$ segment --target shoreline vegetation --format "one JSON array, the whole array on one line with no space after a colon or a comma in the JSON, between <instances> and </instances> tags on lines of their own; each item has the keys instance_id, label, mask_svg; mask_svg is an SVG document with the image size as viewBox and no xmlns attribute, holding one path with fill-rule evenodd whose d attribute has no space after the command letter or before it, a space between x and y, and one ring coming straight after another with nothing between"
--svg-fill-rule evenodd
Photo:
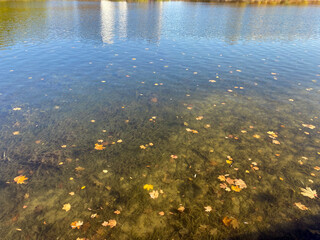
<instances>
[{"instance_id":1,"label":"shoreline vegetation","mask_svg":"<svg viewBox=\"0 0 320 240\"><path fill-rule=\"evenodd\" d=\"M273 5L282 4L286 5L291 4L308 5L311 4L320 4L320 0L76 0L75 1L86 2L98 2L102 1L123 2L123 1L130 2L143 2L141 3L155 2L159 1L160 2L176 2L180 1L189 2L193 2L214 3L222 3L243 4L268 4ZM53 1L55 0L0 0L0 2L26 2ZM73 1L75 0L57 0L58 1Z\"/></svg>"}]
</instances>

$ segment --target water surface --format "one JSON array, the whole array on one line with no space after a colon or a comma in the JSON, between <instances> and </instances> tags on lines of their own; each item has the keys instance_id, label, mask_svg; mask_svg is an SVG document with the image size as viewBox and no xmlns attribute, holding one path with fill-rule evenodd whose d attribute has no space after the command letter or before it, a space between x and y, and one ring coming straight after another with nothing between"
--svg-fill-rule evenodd
<instances>
[{"instance_id":1,"label":"water surface","mask_svg":"<svg viewBox=\"0 0 320 240\"><path fill-rule=\"evenodd\" d=\"M319 191L320 141L319 133L320 69L320 6L233 5L185 2L157 2L143 3L109 2L48 1L44 2L0 2L0 233L3 239L269 239L276 237L292 239L319 239L320 204L318 196L312 199L301 194L301 188ZM21 184L17 184L17 175L29 178ZM69 226L76 221L84 222L78 229ZM239 178L246 184L239 185Z\"/></svg>"}]
</instances>

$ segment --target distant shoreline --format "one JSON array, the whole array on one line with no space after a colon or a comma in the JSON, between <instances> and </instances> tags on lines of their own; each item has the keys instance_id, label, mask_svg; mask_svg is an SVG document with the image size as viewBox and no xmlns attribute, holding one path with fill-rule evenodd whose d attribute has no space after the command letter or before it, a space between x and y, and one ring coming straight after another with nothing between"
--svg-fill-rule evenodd
<instances>
[{"instance_id":1,"label":"distant shoreline","mask_svg":"<svg viewBox=\"0 0 320 240\"><path fill-rule=\"evenodd\" d=\"M277 4L285 5L294 4L303 5L316 4L316 5L320 4L320 0L63 0L66 1L71 1L92 2L108 1L119 2L124 2L122 1L131 2L139 2L143 3L154 2L177 2L181 1L188 2L193 2L214 3L220 3L241 4L256 4L279 5ZM0 2L36 2L55 1L61 1L59 0L0 0Z\"/></svg>"}]
</instances>

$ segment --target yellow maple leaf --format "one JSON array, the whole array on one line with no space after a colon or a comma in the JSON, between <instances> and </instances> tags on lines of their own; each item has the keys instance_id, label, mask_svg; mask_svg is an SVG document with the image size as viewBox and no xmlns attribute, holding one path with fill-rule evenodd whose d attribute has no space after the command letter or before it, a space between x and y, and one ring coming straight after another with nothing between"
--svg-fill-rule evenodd
<instances>
[{"instance_id":1,"label":"yellow maple leaf","mask_svg":"<svg viewBox=\"0 0 320 240\"><path fill-rule=\"evenodd\" d=\"M153 189L153 185L149 184L146 184L142 187L148 191Z\"/></svg>"},{"instance_id":2,"label":"yellow maple leaf","mask_svg":"<svg viewBox=\"0 0 320 240\"><path fill-rule=\"evenodd\" d=\"M218 178L220 181L226 181L226 179L224 175L219 175Z\"/></svg>"},{"instance_id":3,"label":"yellow maple leaf","mask_svg":"<svg viewBox=\"0 0 320 240\"><path fill-rule=\"evenodd\" d=\"M231 165L233 162L232 160L226 160L226 163Z\"/></svg>"},{"instance_id":4,"label":"yellow maple leaf","mask_svg":"<svg viewBox=\"0 0 320 240\"><path fill-rule=\"evenodd\" d=\"M236 192L240 192L242 189L238 186L233 185L232 184L231 189Z\"/></svg>"},{"instance_id":5,"label":"yellow maple leaf","mask_svg":"<svg viewBox=\"0 0 320 240\"><path fill-rule=\"evenodd\" d=\"M28 178L22 175L15 177L14 180L17 184L24 184L25 182Z\"/></svg>"}]
</instances>

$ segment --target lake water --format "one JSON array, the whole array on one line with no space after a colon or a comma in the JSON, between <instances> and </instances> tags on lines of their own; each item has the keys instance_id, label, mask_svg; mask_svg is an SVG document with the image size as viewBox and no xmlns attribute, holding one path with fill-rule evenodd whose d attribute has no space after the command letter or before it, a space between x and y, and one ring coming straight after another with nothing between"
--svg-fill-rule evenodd
<instances>
[{"instance_id":1,"label":"lake water","mask_svg":"<svg viewBox=\"0 0 320 240\"><path fill-rule=\"evenodd\" d=\"M0 231L1 239L91 239L291 239L320 239L320 201L315 191L320 191L320 107L320 5L260 5L171 2L130 3L124 2L48 1L44 2L0 2Z\"/></svg>"}]
</instances>

